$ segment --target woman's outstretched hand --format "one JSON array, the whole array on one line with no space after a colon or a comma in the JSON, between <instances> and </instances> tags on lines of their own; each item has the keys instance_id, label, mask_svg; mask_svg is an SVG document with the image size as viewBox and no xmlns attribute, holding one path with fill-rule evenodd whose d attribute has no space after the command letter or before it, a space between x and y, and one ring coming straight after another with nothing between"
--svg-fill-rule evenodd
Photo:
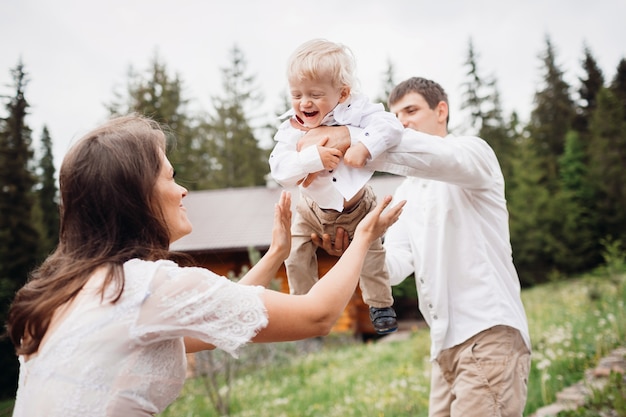
<instances>
[{"instance_id":1,"label":"woman's outstretched hand","mask_svg":"<svg viewBox=\"0 0 626 417\"><path fill-rule=\"evenodd\" d=\"M276 252L282 260L287 258L291 249L291 221L292 217L291 206L291 194L286 191L282 191L278 202L276 203L274 213L274 219L270 249L276 251Z\"/></svg>"},{"instance_id":2,"label":"woman's outstretched hand","mask_svg":"<svg viewBox=\"0 0 626 417\"><path fill-rule=\"evenodd\" d=\"M398 220L406 201L404 200L385 210L390 204L392 200L391 196L387 195L382 200L366 217L364 217L358 225L355 231L355 238L362 236L370 242L370 243L382 236L390 226Z\"/></svg>"}]
</instances>

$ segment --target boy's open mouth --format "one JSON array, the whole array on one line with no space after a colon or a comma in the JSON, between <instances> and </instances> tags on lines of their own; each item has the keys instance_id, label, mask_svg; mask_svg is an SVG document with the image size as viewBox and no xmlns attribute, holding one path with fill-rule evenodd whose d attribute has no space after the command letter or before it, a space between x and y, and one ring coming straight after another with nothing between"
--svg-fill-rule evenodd
<instances>
[{"instance_id":1,"label":"boy's open mouth","mask_svg":"<svg viewBox=\"0 0 626 417\"><path fill-rule=\"evenodd\" d=\"M307 118L316 116L318 113L318 111L314 111L316 112L303 112L303 113Z\"/></svg>"}]
</instances>

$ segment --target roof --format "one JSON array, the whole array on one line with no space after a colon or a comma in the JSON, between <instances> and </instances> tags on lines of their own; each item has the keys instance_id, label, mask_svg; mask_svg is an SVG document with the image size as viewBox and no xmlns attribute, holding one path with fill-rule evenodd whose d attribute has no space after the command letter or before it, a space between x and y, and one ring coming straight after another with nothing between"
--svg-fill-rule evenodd
<instances>
[{"instance_id":1,"label":"roof","mask_svg":"<svg viewBox=\"0 0 626 417\"><path fill-rule=\"evenodd\" d=\"M269 247L273 225L274 205L278 200L283 187L277 186L259 187L235 188L189 192L184 201L188 217L193 227L193 232L170 245L172 250L187 252L209 251L245 250L250 247L261 249ZM404 178L394 175L374 176L369 183L372 187L379 200L385 195L392 194ZM292 194L292 210L295 206L299 195L297 188L288 189Z\"/></svg>"}]
</instances>

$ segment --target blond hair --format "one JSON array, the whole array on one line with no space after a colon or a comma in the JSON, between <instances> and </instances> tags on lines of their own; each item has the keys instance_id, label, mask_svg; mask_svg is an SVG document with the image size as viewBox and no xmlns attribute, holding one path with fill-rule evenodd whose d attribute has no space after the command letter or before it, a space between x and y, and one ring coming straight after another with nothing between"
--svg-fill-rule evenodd
<instances>
[{"instance_id":1,"label":"blond hair","mask_svg":"<svg viewBox=\"0 0 626 417\"><path fill-rule=\"evenodd\" d=\"M352 89L357 88L358 81L355 76L356 66L356 62L353 53L347 46L329 41L324 39L313 39L301 45L293 52L288 61L287 70L287 78L290 82L300 80L319 80L323 78L329 78L334 87L341 87L346 86Z\"/></svg>"}]
</instances>

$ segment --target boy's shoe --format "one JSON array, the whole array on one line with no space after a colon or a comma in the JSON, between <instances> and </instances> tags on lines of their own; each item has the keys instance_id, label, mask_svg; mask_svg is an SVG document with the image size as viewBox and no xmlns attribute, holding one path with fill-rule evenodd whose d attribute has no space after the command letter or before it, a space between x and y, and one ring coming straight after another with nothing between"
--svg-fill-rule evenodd
<instances>
[{"instance_id":1,"label":"boy's shoe","mask_svg":"<svg viewBox=\"0 0 626 417\"><path fill-rule=\"evenodd\" d=\"M369 307L369 315L375 330L379 334L387 334L396 331L398 327L395 310L391 307L377 308L373 307Z\"/></svg>"}]
</instances>

